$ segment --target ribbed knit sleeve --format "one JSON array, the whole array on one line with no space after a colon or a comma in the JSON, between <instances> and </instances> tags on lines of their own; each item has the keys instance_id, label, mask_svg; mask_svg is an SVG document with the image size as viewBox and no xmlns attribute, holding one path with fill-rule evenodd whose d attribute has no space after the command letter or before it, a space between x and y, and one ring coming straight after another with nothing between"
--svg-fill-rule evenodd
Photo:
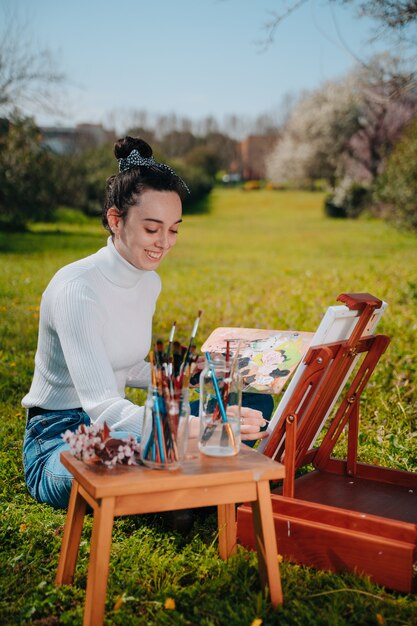
<instances>
[{"instance_id":1,"label":"ribbed knit sleeve","mask_svg":"<svg viewBox=\"0 0 417 626\"><path fill-rule=\"evenodd\" d=\"M126 382L126 386L134 388L147 388L151 382L151 366L149 362L142 361L133 367L128 373Z\"/></svg>"},{"instance_id":2,"label":"ribbed knit sleeve","mask_svg":"<svg viewBox=\"0 0 417 626\"><path fill-rule=\"evenodd\" d=\"M80 400L80 404L94 423L107 423L110 428L129 431L140 437L143 421L143 407L139 407L120 396L115 376L107 354L103 334L104 323L103 312L98 304L94 293L90 287L81 281L70 281L63 286L56 295L53 317L56 331L59 337L64 358L73 385Z\"/></svg>"}]
</instances>

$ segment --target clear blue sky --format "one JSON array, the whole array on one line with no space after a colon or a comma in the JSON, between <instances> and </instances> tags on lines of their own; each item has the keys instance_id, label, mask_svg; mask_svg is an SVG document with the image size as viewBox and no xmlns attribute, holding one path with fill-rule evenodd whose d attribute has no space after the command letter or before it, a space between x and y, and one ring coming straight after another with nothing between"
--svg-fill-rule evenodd
<instances>
[{"instance_id":1,"label":"clear blue sky","mask_svg":"<svg viewBox=\"0 0 417 626\"><path fill-rule=\"evenodd\" d=\"M263 113L278 112L284 96L317 87L326 80L341 76L353 66L354 62L351 52L363 59L368 57L373 48L368 43L372 25L369 20L354 18L354 7L331 6L327 2L311 0L282 23L277 30L274 43L263 53L257 43L265 37L264 25L270 17L270 12L285 7L283 0L0 0L0 5L17 7L19 17L29 21L28 28L35 46L49 49L53 54L58 68L66 73L68 81L65 97L65 116L51 115L37 115L39 123L69 125L78 122L101 122L109 127L112 112L117 112L115 119L119 120L130 111L142 109L154 114L174 113L197 120L211 114L220 121L227 114L255 117Z\"/></svg>"}]
</instances>

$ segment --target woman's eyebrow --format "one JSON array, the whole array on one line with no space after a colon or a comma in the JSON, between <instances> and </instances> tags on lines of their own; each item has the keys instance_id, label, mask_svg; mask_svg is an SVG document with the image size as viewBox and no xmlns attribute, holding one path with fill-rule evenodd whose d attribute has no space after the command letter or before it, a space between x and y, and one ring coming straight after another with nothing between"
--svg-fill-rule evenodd
<instances>
[{"instance_id":1,"label":"woman's eyebrow","mask_svg":"<svg viewBox=\"0 0 417 626\"><path fill-rule=\"evenodd\" d=\"M143 221L149 221L158 223L163 224L164 224L164 221L162 220L157 219L153 218L144 218ZM184 220L180 219L173 223L177 224L182 222Z\"/></svg>"}]
</instances>

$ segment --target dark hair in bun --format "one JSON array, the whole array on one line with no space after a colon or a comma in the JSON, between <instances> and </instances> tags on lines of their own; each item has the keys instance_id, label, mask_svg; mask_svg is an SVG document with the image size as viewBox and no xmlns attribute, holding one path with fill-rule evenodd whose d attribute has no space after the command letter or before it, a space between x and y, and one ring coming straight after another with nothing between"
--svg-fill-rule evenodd
<instances>
[{"instance_id":1,"label":"dark hair in bun","mask_svg":"<svg viewBox=\"0 0 417 626\"><path fill-rule=\"evenodd\" d=\"M187 185L168 165L156 162L153 158L153 152L151 146L142 139L127 136L115 142L114 151L115 156L119 163L120 174L112 176L107 180L102 215L102 222L105 228L111 232L107 219L107 210L112 207L117 208L122 218L125 219L131 206L140 202L140 196L145 190L168 191L175 191L183 201L189 192Z\"/></svg>"},{"instance_id":2,"label":"dark hair in bun","mask_svg":"<svg viewBox=\"0 0 417 626\"><path fill-rule=\"evenodd\" d=\"M117 141L114 146L114 154L117 160L128 157L133 150L137 150L143 158L148 158L153 156L153 152L151 147L148 143L143 140L139 138L133 138L127 135L126 137Z\"/></svg>"}]
</instances>

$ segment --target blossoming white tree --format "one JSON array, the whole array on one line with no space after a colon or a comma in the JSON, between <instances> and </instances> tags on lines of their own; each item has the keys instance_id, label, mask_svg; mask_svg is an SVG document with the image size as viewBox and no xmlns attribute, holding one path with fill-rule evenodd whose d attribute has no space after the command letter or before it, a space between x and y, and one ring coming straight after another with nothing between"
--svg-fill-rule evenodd
<instances>
[{"instance_id":1,"label":"blossoming white tree","mask_svg":"<svg viewBox=\"0 0 417 626\"><path fill-rule=\"evenodd\" d=\"M289 180L297 182L319 178L325 178L332 184L340 171L340 155L345 152L351 136L358 128L359 101L349 79L345 81L334 81L326 83L323 87L310 93L299 102L289 119L282 137L278 142L269 159L267 175L274 182L279 183Z\"/></svg>"},{"instance_id":2,"label":"blossoming white tree","mask_svg":"<svg viewBox=\"0 0 417 626\"><path fill-rule=\"evenodd\" d=\"M281 137L269 158L268 175L275 184L290 180L298 183L319 178L324 178L332 189L344 178L361 182L371 183L382 170L385 159L392 149L405 126L417 112L417 93L409 89L410 76L401 72L396 60L384 55L376 58L367 66L359 67L342 80L329 82L320 88L307 94L294 109Z\"/></svg>"}]
</instances>

